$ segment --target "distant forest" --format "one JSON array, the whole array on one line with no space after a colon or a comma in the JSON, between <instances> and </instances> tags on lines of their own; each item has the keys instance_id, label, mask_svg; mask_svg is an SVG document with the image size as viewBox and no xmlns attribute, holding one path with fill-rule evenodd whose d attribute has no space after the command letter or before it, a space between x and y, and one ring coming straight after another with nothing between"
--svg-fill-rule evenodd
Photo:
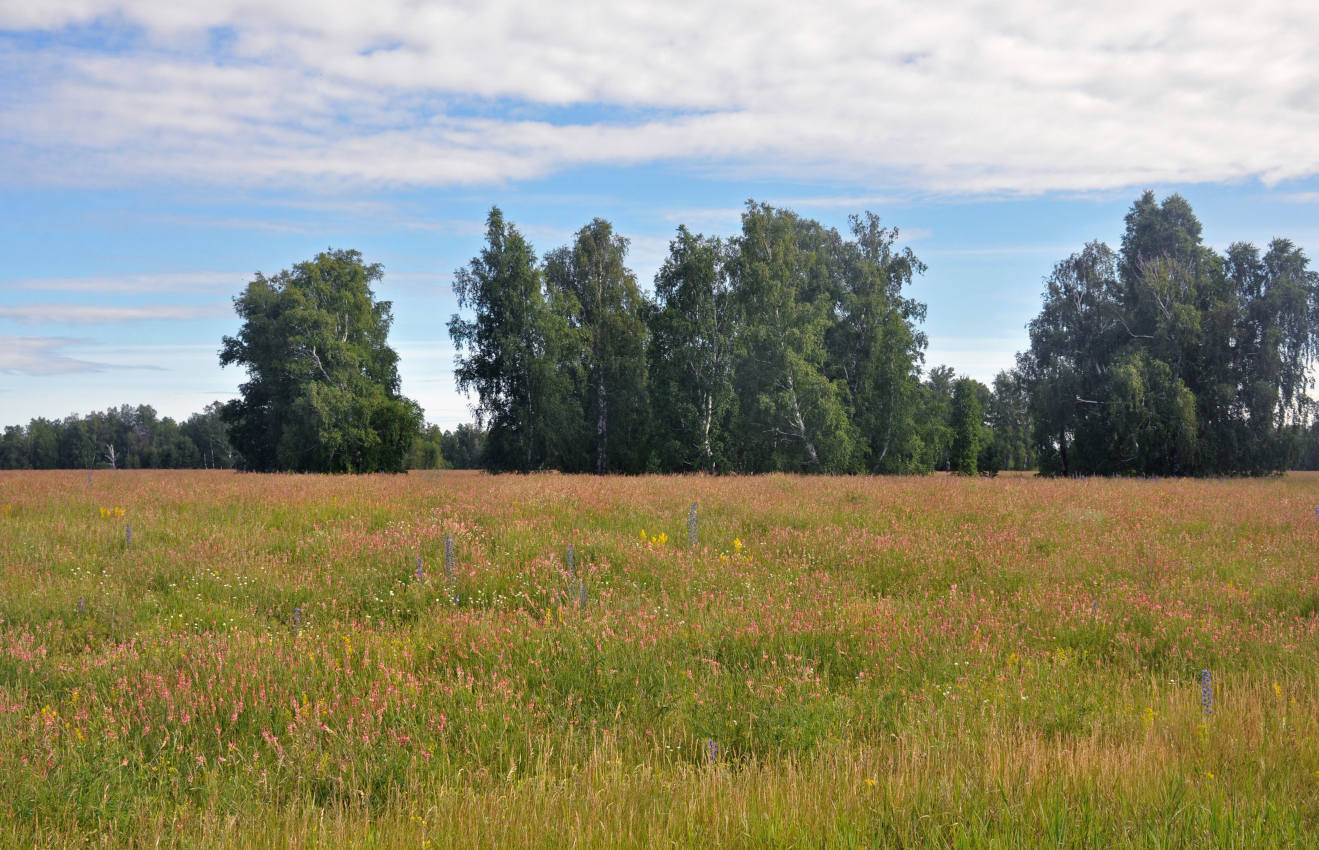
<instances>
[{"instance_id":1,"label":"distant forest","mask_svg":"<svg viewBox=\"0 0 1319 850\"><path fill-rule=\"evenodd\" d=\"M259 274L234 301L243 327L222 341L221 362L248 370L240 397L176 423L144 405L5 428L0 447L0 468L193 467L350 472L480 466L492 471L651 472L991 473L1012 468L1054 475L1236 475L1319 468L1319 434L1311 391L1319 345L1319 278L1298 246L1277 238L1264 249L1235 242L1221 255L1202 244L1201 225L1184 198L1145 193L1131 206L1119 250L1095 241L1057 264L1044 283L1041 312L1029 325L1030 348L988 386L942 367L924 368L926 307L906 294L925 266L874 213L851 217L847 235L786 210L748 201L739 235L712 238L679 228L648 295L625 263L629 242L597 218L543 258L497 207L489 211L484 250L455 274L455 293L466 314L449 321L458 389L475 396L477 423L448 432L422 424L420 407L399 394L397 355L387 343L392 305L376 300L370 285L384 274L353 251L329 251L269 278Z\"/></svg>"},{"instance_id":2,"label":"distant forest","mask_svg":"<svg viewBox=\"0 0 1319 850\"><path fill-rule=\"evenodd\" d=\"M159 417L151 405L122 406L84 416L74 415L58 420L39 418L31 420L27 426L8 425L0 436L0 469L229 469L242 467L242 457L229 440L228 428L220 417L221 403L216 402L179 424L169 417ZM427 426L416 436L406 460L409 469L480 468L483 434L471 425L459 425L454 431L443 431L436 426Z\"/></svg>"}]
</instances>

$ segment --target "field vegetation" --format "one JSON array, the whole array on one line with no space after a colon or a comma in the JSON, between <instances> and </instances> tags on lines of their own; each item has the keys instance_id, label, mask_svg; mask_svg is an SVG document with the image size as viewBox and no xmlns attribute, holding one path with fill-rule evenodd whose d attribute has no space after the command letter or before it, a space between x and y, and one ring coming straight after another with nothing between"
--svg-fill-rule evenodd
<instances>
[{"instance_id":1,"label":"field vegetation","mask_svg":"<svg viewBox=\"0 0 1319 850\"><path fill-rule=\"evenodd\" d=\"M8 847L991 847L1316 846L1319 824L1319 477L1304 473L1250 481L916 477L654 477L498 476L461 472L353 477L121 471L0 473L0 845Z\"/></svg>"}]
</instances>

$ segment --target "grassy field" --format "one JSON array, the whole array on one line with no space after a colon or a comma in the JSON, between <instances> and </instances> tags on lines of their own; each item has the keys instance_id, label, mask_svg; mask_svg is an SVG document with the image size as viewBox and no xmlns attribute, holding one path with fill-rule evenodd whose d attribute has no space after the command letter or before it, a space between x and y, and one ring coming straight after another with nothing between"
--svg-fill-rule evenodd
<instances>
[{"instance_id":1,"label":"grassy field","mask_svg":"<svg viewBox=\"0 0 1319 850\"><path fill-rule=\"evenodd\" d=\"M1244 847L1319 846L1319 477L1224 481L899 478L500 477L454 472L365 477L109 472L0 472L0 847L231 847ZM696 501L699 543L689 543L689 510Z\"/></svg>"}]
</instances>

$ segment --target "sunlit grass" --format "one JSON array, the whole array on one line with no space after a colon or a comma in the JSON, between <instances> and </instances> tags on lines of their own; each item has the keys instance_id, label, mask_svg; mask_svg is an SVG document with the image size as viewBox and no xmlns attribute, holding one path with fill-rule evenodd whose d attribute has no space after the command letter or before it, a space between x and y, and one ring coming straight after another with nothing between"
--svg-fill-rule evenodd
<instances>
[{"instance_id":1,"label":"sunlit grass","mask_svg":"<svg viewBox=\"0 0 1319 850\"><path fill-rule=\"evenodd\" d=\"M1171 481L911 478L501 477L449 472L363 478L124 472L101 475L2 472L0 492L0 846L414 847L703 846L1306 846L1319 826L1319 476L1230 481ZM699 502L699 545L687 545L691 503ZM1212 713L1203 701L1202 670L1211 670ZM454 543L453 577L444 570L445 537Z\"/></svg>"}]
</instances>

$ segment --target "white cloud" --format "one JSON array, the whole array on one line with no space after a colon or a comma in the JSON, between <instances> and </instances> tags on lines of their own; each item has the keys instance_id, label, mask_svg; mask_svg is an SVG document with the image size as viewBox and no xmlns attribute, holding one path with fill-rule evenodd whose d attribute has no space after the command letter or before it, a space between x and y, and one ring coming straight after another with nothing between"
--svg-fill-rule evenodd
<instances>
[{"instance_id":1,"label":"white cloud","mask_svg":"<svg viewBox=\"0 0 1319 850\"><path fill-rule=\"evenodd\" d=\"M106 364L70 357L65 351L69 346L78 344L77 340L65 338L41 338L0 335L0 373L5 373L35 376L48 376L80 372L100 372L110 367Z\"/></svg>"},{"instance_id":2,"label":"white cloud","mask_svg":"<svg viewBox=\"0 0 1319 850\"><path fill-rule=\"evenodd\" d=\"M105 275L73 277L30 278L2 282L0 286L7 289L52 292L56 291L124 295L153 293L192 294L240 289L251 275L239 272L183 272L172 273Z\"/></svg>"},{"instance_id":3,"label":"white cloud","mask_svg":"<svg viewBox=\"0 0 1319 850\"><path fill-rule=\"evenodd\" d=\"M438 5L389 0L368 4L303 0L217 0L200 7L161 0L52 0L0 8L0 29L53 31L94 21L141 30L128 52L92 54L14 37L0 70L17 82L0 100L0 154L15 165L8 179L84 185L176 177L219 182L419 186L514 181L581 165L670 162L737 175L844 178L857 186L902 185L933 192L1089 191L1148 184L1259 179L1270 182L1319 174L1319 56L1312 48L1319 7L1280 0L1256 3L1124 1L1097 8L1020 0L992 5L963 0L932 8L857 0L821 5L753 2L604 4L575 0L537 6L509 1ZM207 33L219 27L232 36L215 48Z\"/></svg>"},{"instance_id":4,"label":"white cloud","mask_svg":"<svg viewBox=\"0 0 1319 850\"><path fill-rule=\"evenodd\" d=\"M189 306L183 305L147 305L121 306L70 304L23 304L11 306L0 306L0 319L7 319L26 324L100 324L145 321L184 321L228 316L232 308L220 305Z\"/></svg>"}]
</instances>

